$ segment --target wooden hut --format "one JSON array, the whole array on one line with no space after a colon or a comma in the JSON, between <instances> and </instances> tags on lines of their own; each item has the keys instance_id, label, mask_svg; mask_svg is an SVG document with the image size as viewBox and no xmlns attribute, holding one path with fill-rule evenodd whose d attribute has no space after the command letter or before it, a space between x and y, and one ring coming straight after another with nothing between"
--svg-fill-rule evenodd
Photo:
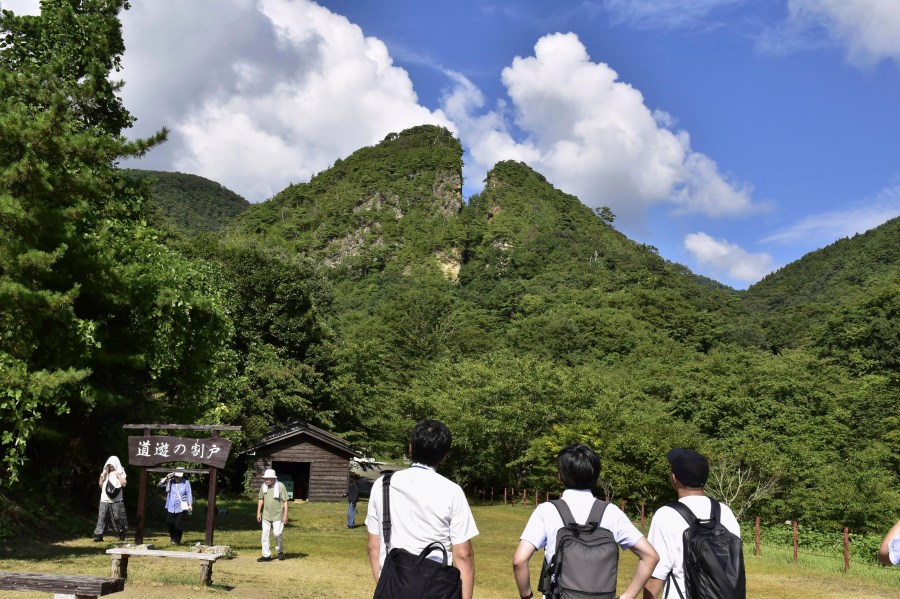
<instances>
[{"instance_id":1,"label":"wooden hut","mask_svg":"<svg viewBox=\"0 0 900 599\"><path fill-rule=\"evenodd\" d=\"M314 501L341 501L347 489L351 457L360 457L342 438L302 421L296 421L265 436L259 444L242 452L251 470L251 488L258 489L261 485L263 472L269 468L274 469L280 481L284 482L292 498Z\"/></svg>"}]
</instances>

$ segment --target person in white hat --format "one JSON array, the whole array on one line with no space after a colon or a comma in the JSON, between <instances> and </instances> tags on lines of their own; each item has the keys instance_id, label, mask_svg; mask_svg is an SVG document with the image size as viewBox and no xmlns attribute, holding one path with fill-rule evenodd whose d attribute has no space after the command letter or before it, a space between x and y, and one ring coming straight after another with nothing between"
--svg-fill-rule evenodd
<instances>
[{"instance_id":1,"label":"person in white hat","mask_svg":"<svg viewBox=\"0 0 900 599\"><path fill-rule=\"evenodd\" d=\"M258 495L257 521L262 524L262 557L258 558L257 562L267 562L273 560L270 548L270 533L274 534L278 560L284 560L283 543L283 529L288 521L288 496L287 491L283 483L277 481L276 472L272 469L267 469L263 475L264 482Z\"/></svg>"},{"instance_id":2,"label":"person in white hat","mask_svg":"<svg viewBox=\"0 0 900 599\"><path fill-rule=\"evenodd\" d=\"M185 517L192 513L193 496L190 482L184 476L184 467L178 467L159 481L158 486L166 488L166 499L167 523L170 536L170 545L180 545L185 527Z\"/></svg>"}]
</instances>

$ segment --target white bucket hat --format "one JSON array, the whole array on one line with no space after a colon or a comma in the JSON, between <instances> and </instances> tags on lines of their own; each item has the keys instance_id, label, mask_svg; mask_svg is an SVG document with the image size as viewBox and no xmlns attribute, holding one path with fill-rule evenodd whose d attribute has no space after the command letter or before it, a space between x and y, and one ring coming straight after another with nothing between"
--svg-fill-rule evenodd
<instances>
[{"instance_id":1,"label":"white bucket hat","mask_svg":"<svg viewBox=\"0 0 900 599\"><path fill-rule=\"evenodd\" d=\"M263 479L276 479L277 477L275 472L274 469L266 469L263 475Z\"/></svg>"}]
</instances>

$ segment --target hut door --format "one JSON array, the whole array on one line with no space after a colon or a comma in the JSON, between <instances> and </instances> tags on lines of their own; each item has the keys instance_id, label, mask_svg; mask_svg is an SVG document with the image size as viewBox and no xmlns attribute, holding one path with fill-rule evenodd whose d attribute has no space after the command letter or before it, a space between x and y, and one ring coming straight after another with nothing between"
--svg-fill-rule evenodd
<instances>
[{"instance_id":1,"label":"hut door","mask_svg":"<svg viewBox=\"0 0 900 599\"><path fill-rule=\"evenodd\" d=\"M310 462L289 462L273 461L273 467L278 475L279 480L285 483L288 488L289 494L291 494L291 485L293 488L292 494L294 500L301 499L306 500L309 496ZM289 485L289 481L294 484Z\"/></svg>"}]
</instances>

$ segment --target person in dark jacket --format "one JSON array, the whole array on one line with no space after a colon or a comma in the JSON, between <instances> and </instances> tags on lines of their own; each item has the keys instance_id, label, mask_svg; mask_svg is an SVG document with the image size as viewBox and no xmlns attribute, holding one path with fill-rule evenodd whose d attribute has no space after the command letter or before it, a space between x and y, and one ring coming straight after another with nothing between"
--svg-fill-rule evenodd
<instances>
[{"instance_id":1,"label":"person in dark jacket","mask_svg":"<svg viewBox=\"0 0 900 599\"><path fill-rule=\"evenodd\" d=\"M348 487L346 495L348 502L347 523L347 527L351 529L355 528L356 505L359 497L359 476L355 473L350 473Z\"/></svg>"}]
</instances>

